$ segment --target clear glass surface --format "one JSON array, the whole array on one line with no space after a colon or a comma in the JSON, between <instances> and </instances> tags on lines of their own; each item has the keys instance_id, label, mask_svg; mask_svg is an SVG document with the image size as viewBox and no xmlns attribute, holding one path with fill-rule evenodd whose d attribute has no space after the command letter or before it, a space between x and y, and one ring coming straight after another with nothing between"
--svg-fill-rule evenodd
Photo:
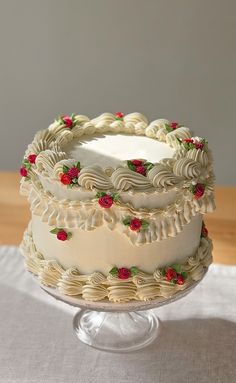
<instances>
[{"instance_id":1,"label":"clear glass surface","mask_svg":"<svg viewBox=\"0 0 236 383\"><path fill-rule=\"evenodd\" d=\"M80 309L74 317L73 322L74 331L79 340L90 346L104 351L115 352L129 352L137 350L147 346L153 342L157 337L160 331L160 323L157 317L151 309L159 307L173 302L189 294L202 279L206 275L207 269L200 280L193 283L185 289L178 292L169 298L165 298L161 297L157 299L145 302L141 301L132 301L124 303L114 303L107 300L95 302L87 301L77 297L72 297L60 294L57 290L40 284L42 289L57 299Z\"/></svg>"},{"instance_id":2,"label":"clear glass surface","mask_svg":"<svg viewBox=\"0 0 236 383\"><path fill-rule=\"evenodd\" d=\"M100 312L88 310L80 310L75 316L73 322L74 329L77 336L80 340L90 346L104 351L117 352L127 352L137 350L150 344L157 336L159 328L159 322L157 318L151 311L129 312Z\"/></svg>"}]
</instances>

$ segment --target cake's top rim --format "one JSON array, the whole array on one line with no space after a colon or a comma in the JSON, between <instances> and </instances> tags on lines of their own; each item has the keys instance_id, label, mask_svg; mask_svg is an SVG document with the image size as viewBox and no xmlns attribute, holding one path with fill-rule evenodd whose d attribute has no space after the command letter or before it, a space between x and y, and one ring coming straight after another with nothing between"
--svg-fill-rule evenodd
<instances>
[{"instance_id":1,"label":"cake's top rim","mask_svg":"<svg viewBox=\"0 0 236 383\"><path fill-rule=\"evenodd\" d=\"M174 188L178 189L196 184L206 172L211 173L212 158L205 139L198 137L192 137L190 129L176 122L171 122L166 119L158 119L148 123L147 119L143 114L135 113L125 115L120 112L115 114L105 113L91 120L86 116L82 115L60 116L46 129L38 132L35 136L33 141L26 150L21 170L21 174L26 181L28 177L34 177L48 179L58 184L58 187L71 188L78 192L78 189L87 190L116 190L144 192L167 191ZM102 168L96 164L81 168L82 163L70 158L63 150L63 146L73 140L86 135L93 136L105 133L146 136L155 140L165 143L175 150L173 158L166 158L157 163L151 163L146 159L135 159L127 162L115 169L109 168Z\"/></svg>"}]
</instances>

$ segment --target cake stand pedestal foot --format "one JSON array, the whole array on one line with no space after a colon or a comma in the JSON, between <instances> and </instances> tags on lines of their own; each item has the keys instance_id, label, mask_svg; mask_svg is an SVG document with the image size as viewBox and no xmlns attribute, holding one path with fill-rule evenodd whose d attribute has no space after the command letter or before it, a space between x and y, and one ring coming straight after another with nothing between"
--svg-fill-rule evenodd
<instances>
[{"instance_id":1,"label":"cake stand pedestal foot","mask_svg":"<svg viewBox=\"0 0 236 383\"><path fill-rule=\"evenodd\" d=\"M137 350L145 347L154 341L158 334L159 330L159 321L151 310L146 311L120 312L110 312L86 310L81 310L74 316L73 325L76 335L83 343L100 350L112 352L128 352Z\"/></svg>"}]
</instances>

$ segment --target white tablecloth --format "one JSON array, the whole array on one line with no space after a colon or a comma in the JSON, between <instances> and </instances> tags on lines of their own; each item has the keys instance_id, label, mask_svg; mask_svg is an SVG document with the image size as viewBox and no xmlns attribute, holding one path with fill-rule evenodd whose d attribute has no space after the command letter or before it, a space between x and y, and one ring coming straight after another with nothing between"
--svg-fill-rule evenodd
<instances>
[{"instance_id":1,"label":"white tablecloth","mask_svg":"<svg viewBox=\"0 0 236 383\"><path fill-rule=\"evenodd\" d=\"M231 383L236 382L236 267L213 265L204 280L185 298L156 310L162 322L160 337L147 348L130 354L114 354L98 351L83 344L77 339L72 329L72 319L76 309L57 301L45 293L24 269L23 260L16 247L1 246L0 251L0 383L7 383L103 383L190 383L194 382L201 383Z\"/></svg>"}]
</instances>

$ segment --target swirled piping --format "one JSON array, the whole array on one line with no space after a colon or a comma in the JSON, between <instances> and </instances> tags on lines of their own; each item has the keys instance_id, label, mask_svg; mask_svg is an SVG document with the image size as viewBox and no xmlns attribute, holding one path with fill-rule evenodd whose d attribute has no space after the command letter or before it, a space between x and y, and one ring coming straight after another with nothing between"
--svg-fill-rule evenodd
<instances>
[{"instance_id":1,"label":"swirled piping","mask_svg":"<svg viewBox=\"0 0 236 383\"><path fill-rule=\"evenodd\" d=\"M47 151L44 151L39 154L38 155L36 159L36 172L44 176L47 176L50 172L52 175L55 164L66 158L66 154L63 152L56 152L49 150L45 150Z\"/></svg>"},{"instance_id":2,"label":"swirled piping","mask_svg":"<svg viewBox=\"0 0 236 383\"><path fill-rule=\"evenodd\" d=\"M115 188L119 190L129 190L130 188L134 188L137 190L143 190L150 189L152 186L149 179L146 177L127 168L118 168L112 173L111 177L111 181Z\"/></svg>"},{"instance_id":3,"label":"swirled piping","mask_svg":"<svg viewBox=\"0 0 236 383\"><path fill-rule=\"evenodd\" d=\"M179 146L178 138L179 139L184 139L189 138L191 137L191 133L188 127L181 127L179 128L174 130L166 135L166 144L167 142L170 146L175 148Z\"/></svg>"},{"instance_id":4,"label":"swirled piping","mask_svg":"<svg viewBox=\"0 0 236 383\"><path fill-rule=\"evenodd\" d=\"M174 163L173 170L174 174L178 176L188 178L186 179L198 178L201 174L201 167L200 163L195 161L188 158L180 158Z\"/></svg>"},{"instance_id":5,"label":"swirled piping","mask_svg":"<svg viewBox=\"0 0 236 383\"><path fill-rule=\"evenodd\" d=\"M201 238L199 246L195 254L183 261L181 268L186 271L188 276L183 285L179 285L166 281L160 269L154 270L153 274L149 274L139 270L136 275L125 280L120 279L110 274L107 276L97 272L87 275L81 275L76 267L65 270L54 260L44 260L43 255L39 255L34 245L30 225L25 232L20 248L22 254L25 258L26 268L38 277L41 284L56 288L62 294L76 297L92 301L108 300L112 302L126 302L134 300L148 301L154 299L165 299L171 297L180 290L182 290L189 286L195 281L199 280L212 261L212 243L210 239L205 238ZM35 266L32 268L32 261Z\"/></svg>"},{"instance_id":6,"label":"swirled piping","mask_svg":"<svg viewBox=\"0 0 236 383\"><path fill-rule=\"evenodd\" d=\"M183 139L191 136L190 130L185 127L181 127L170 132L165 127L171 123L165 119L158 119L152 122L148 126L148 121L145 116L139 113L132 113L127 115L121 120L117 120L114 114L108 113L104 113L91 121L87 116L79 115L73 117L76 123L70 130L58 120L51 124L48 129L37 133L32 144L28 148L26 152L26 156L32 152L39 155L36 161L36 166L33 170L37 174L54 179L59 167L57 163L64 159L68 159L62 148L65 144L84 135L88 135L99 134L107 132L143 135L165 142L174 147L179 151L175 158L182 158L181 149L177 138ZM150 177L144 177L141 175L124 168L119 168L115 170L114 175L109 174L110 182L107 178L108 175L104 169L99 169L95 166L90 166L81 170L81 181L80 186L90 189L95 187L99 190L118 187L121 190L135 189L139 191L145 191L152 187L156 187L156 183L152 184ZM169 172L158 176L157 188L164 189L168 186L168 189L176 187L176 185L182 186L178 179L176 179L176 175ZM210 155L198 149L197 153L189 151L184 153L187 157L199 162L204 166L211 163ZM96 182L95 177L98 177Z\"/></svg>"},{"instance_id":7,"label":"swirled piping","mask_svg":"<svg viewBox=\"0 0 236 383\"><path fill-rule=\"evenodd\" d=\"M82 169L79 175L78 180L78 184L83 187L83 188L92 190L94 188L105 190L108 190L113 188L113 186L109 176L108 177L100 166L89 166L83 169Z\"/></svg>"},{"instance_id":8,"label":"swirled piping","mask_svg":"<svg viewBox=\"0 0 236 383\"><path fill-rule=\"evenodd\" d=\"M169 187L175 186L181 183L182 179L182 178L179 177L173 174L173 173L169 167L161 163L156 165L149 171L148 176L148 177L151 181L154 187L159 188L163 188L165 189Z\"/></svg>"}]
</instances>

